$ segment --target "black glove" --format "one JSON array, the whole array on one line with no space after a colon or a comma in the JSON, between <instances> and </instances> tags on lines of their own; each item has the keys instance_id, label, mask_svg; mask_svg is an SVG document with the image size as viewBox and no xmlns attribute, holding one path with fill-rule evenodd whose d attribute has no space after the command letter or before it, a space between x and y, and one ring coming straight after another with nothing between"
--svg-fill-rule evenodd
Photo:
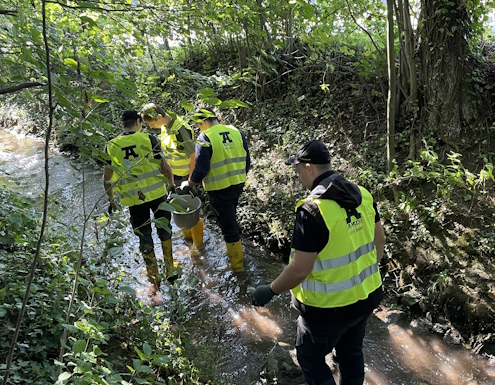
<instances>
[{"instance_id":1,"label":"black glove","mask_svg":"<svg viewBox=\"0 0 495 385\"><path fill-rule=\"evenodd\" d=\"M270 286L271 285L259 285L252 294L252 304L255 306L263 306L267 303L276 295L272 290Z\"/></svg>"},{"instance_id":2,"label":"black glove","mask_svg":"<svg viewBox=\"0 0 495 385\"><path fill-rule=\"evenodd\" d=\"M183 181L180 186L176 187L176 193L180 195L192 194L191 193L192 190L187 181Z\"/></svg>"}]
</instances>

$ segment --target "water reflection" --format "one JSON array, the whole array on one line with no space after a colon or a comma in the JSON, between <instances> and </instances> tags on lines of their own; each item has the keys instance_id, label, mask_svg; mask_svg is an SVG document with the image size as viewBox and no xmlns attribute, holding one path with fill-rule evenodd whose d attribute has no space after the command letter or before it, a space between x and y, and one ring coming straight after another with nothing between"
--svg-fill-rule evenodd
<instances>
[{"instance_id":1,"label":"water reflection","mask_svg":"<svg viewBox=\"0 0 495 385\"><path fill-rule=\"evenodd\" d=\"M415 332L410 326L404 327L396 325L388 325L387 330L385 344L389 349L392 365L387 368L388 374L388 381L384 382L386 380L376 371L371 370L370 383L380 384L387 383L393 384L402 383L399 378L395 379L394 373L399 366L406 373L410 373L411 377L426 382L430 385L487 384L495 384L495 375L494 368L488 367L486 362L470 355L463 348L450 346L435 335L423 332ZM373 344L369 350L375 350L377 345Z\"/></svg>"},{"instance_id":2,"label":"water reflection","mask_svg":"<svg viewBox=\"0 0 495 385\"><path fill-rule=\"evenodd\" d=\"M243 241L246 272L236 275L230 271L223 240L214 221L205 219L205 250L191 255L192 243L184 240L180 229L173 227L173 256L182 266L184 280L195 275L199 281L185 300L189 318L186 327L196 345L206 347L210 353L211 364L224 379L234 385L243 385L258 378L259 372L267 354L277 341L293 345L295 338L297 312L289 307L289 294L278 296L265 308L256 308L251 305L248 287L266 283L275 278L282 269L282 265L258 247ZM422 382L431 385L495 385L495 368L478 356L472 356L464 349L447 345L442 339L421 331L410 325L389 325L372 315L364 342L364 350L366 365L366 384L379 385L418 385ZM16 183L23 192L36 196L40 194L44 185L43 143L15 136L0 130L0 176L10 182ZM82 179L80 171L81 165L52 151L53 158L50 162L50 188L53 194L68 210L67 223L72 226L79 220L82 202ZM156 292L148 282L144 263L138 252L138 241L128 224L124 231L123 258L107 261L114 266L123 266L134 284L140 298L159 307L171 298L171 285L163 283L160 291ZM101 170L88 165L86 169L85 188L85 202L89 208L102 196ZM159 240L155 232L156 256L161 259L162 254Z\"/></svg>"}]
</instances>

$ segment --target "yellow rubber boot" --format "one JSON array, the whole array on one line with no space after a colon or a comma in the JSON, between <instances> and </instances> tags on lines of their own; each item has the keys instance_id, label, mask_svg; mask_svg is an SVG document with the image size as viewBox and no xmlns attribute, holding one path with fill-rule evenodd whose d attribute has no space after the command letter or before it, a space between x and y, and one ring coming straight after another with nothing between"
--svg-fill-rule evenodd
<instances>
[{"instance_id":1,"label":"yellow rubber boot","mask_svg":"<svg viewBox=\"0 0 495 385\"><path fill-rule=\"evenodd\" d=\"M191 230L192 237L194 246L197 250L201 250L204 247L203 242L203 238L204 222L203 218L200 218L198 222Z\"/></svg>"},{"instance_id":2,"label":"yellow rubber boot","mask_svg":"<svg viewBox=\"0 0 495 385\"><path fill-rule=\"evenodd\" d=\"M183 230L184 238L184 239L188 241L192 240L192 236L191 231L193 229L185 229L187 230Z\"/></svg>"},{"instance_id":3,"label":"yellow rubber boot","mask_svg":"<svg viewBox=\"0 0 495 385\"><path fill-rule=\"evenodd\" d=\"M144 259L146 266L148 280L157 287L159 287L161 280L158 276L159 274L157 262L154 251L151 252L147 254L144 254Z\"/></svg>"},{"instance_id":4,"label":"yellow rubber boot","mask_svg":"<svg viewBox=\"0 0 495 385\"><path fill-rule=\"evenodd\" d=\"M170 283L179 277L178 276L175 268L176 268L178 264L174 262L172 254L172 240L170 239L165 241L161 241L162 248L164 257L165 271L165 275Z\"/></svg>"},{"instance_id":5,"label":"yellow rubber boot","mask_svg":"<svg viewBox=\"0 0 495 385\"><path fill-rule=\"evenodd\" d=\"M228 256L232 270L236 273L244 271L243 262L243 254L241 242L240 240L234 243L226 243Z\"/></svg>"}]
</instances>

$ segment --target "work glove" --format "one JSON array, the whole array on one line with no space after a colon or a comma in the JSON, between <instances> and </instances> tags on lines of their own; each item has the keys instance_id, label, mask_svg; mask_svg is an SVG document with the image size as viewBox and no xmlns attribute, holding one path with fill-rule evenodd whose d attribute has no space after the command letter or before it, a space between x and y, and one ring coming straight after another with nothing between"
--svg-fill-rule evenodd
<instances>
[{"instance_id":1,"label":"work glove","mask_svg":"<svg viewBox=\"0 0 495 385\"><path fill-rule=\"evenodd\" d=\"M180 187L178 187L176 188L176 192L180 195L191 194L192 190L192 189L189 185L187 180L181 183Z\"/></svg>"},{"instance_id":2,"label":"work glove","mask_svg":"<svg viewBox=\"0 0 495 385\"><path fill-rule=\"evenodd\" d=\"M270 286L271 285L259 285L252 294L252 304L255 306L263 306L267 303L276 295L272 290Z\"/></svg>"}]
</instances>

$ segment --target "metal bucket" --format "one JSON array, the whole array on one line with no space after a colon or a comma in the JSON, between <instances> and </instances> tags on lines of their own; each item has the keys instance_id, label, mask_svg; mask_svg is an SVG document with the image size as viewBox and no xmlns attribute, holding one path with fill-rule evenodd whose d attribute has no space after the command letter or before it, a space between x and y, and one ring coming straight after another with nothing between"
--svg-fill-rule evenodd
<instances>
[{"instance_id":1,"label":"metal bucket","mask_svg":"<svg viewBox=\"0 0 495 385\"><path fill-rule=\"evenodd\" d=\"M173 219L175 223L179 228L183 230L190 229L198 223L200 216L201 201L198 197L194 197L190 195L183 195L179 198L172 199L171 203L177 204L185 210L185 212L181 212L177 211L172 212Z\"/></svg>"}]
</instances>

